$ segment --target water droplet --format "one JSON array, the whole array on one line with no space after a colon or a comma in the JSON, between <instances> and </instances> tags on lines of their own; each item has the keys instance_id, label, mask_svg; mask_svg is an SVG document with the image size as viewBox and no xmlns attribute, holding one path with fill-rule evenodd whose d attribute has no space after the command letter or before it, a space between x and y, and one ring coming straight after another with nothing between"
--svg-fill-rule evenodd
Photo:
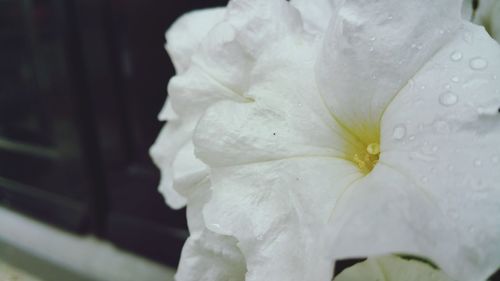
<instances>
[{"instance_id":1,"label":"water droplet","mask_svg":"<svg viewBox=\"0 0 500 281\"><path fill-rule=\"evenodd\" d=\"M392 20L393 18L392 14L391 16L390 14L387 18L388 20Z\"/></svg>"},{"instance_id":2,"label":"water droplet","mask_svg":"<svg viewBox=\"0 0 500 281\"><path fill-rule=\"evenodd\" d=\"M451 85L450 84L446 84L444 87L445 89L450 90L451 89Z\"/></svg>"},{"instance_id":3,"label":"water droplet","mask_svg":"<svg viewBox=\"0 0 500 281\"><path fill-rule=\"evenodd\" d=\"M475 70L482 70L488 67L488 63L484 58L478 57L474 57L476 58L472 58L469 63L470 67Z\"/></svg>"},{"instance_id":4,"label":"water droplet","mask_svg":"<svg viewBox=\"0 0 500 281\"><path fill-rule=\"evenodd\" d=\"M453 51L455 52L451 53L450 57L452 61L459 61L461 60L463 56L461 52L457 51Z\"/></svg>"},{"instance_id":5,"label":"water droplet","mask_svg":"<svg viewBox=\"0 0 500 281\"><path fill-rule=\"evenodd\" d=\"M424 177L421 178L421 182L423 183L427 183L428 182L428 178L424 176Z\"/></svg>"},{"instance_id":6,"label":"water droplet","mask_svg":"<svg viewBox=\"0 0 500 281\"><path fill-rule=\"evenodd\" d=\"M442 93L439 97L439 103L445 106L450 106L455 105L458 101L458 96L453 93L449 91Z\"/></svg>"},{"instance_id":7,"label":"water droplet","mask_svg":"<svg viewBox=\"0 0 500 281\"><path fill-rule=\"evenodd\" d=\"M372 45L369 49L369 52L373 52L374 51L374 47Z\"/></svg>"},{"instance_id":8,"label":"water droplet","mask_svg":"<svg viewBox=\"0 0 500 281\"><path fill-rule=\"evenodd\" d=\"M475 161L474 159L474 166L479 167L482 165L482 161L480 159L476 159Z\"/></svg>"},{"instance_id":9,"label":"water droplet","mask_svg":"<svg viewBox=\"0 0 500 281\"><path fill-rule=\"evenodd\" d=\"M395 127L393 131L393 138L397 140L400 140L404 138L406 134L406 129L405 125L400 124Z\"/></svg>"},{"instance_id":10,"label":"water droplet","mask_svg":"<svg viewBox=\"0 0 500 281\"><path fill-rule=\"evenodd\" d=\"M454 166L450 164L449 166L448 164L448 169L450 172L454 170L456 168Z\"/></svg>"},{"instance_id":11,"label":"water droplet","mask_svg":"<svg viewBox=\"0 0 500 281\"><path fill-rule=\"evenodd\" d=\"M376 37L372 37L371 36L370 41L375 41L376 39Z\"/></svg>"},{"instance_id":12,"label":"water droplet","mask_svg":"<svg viewBox=\"0 0 500 281\"><path fill-rule=\"evenodd\" d=\"M410 135L412 136L409 136L409 140L411 141L415 140L415 136L414 135Z\"/></svg>"},{"instance_id":13,"label":"water droplet","mask_svg":"<svg viewBox=\"0 0 500 281\"><path fill-rule=\"evenodd\" d=\"M457 83L460 81L460 78L456 76L455 76L451 78L451 81Z\"/></svg>"}]
</instances>

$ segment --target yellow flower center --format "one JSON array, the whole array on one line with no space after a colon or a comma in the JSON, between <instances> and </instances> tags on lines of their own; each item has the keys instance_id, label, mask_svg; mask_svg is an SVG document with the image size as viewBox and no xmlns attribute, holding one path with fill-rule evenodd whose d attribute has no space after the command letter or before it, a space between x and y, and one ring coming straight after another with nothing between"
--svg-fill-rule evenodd
<instances>
[{"instance_id":1,"label":"yellow flower center","mask_svg":"<svg viewBox=\"0 0 500 281\"><path fill-rule=\"evenodd\" d=\"M366 146L366 149L363 151L355 151L352 160L358 166L361 171L365 174L369 173L377 163L379 159L380 151L380 147L379 143L371 143Z\"/></svg>"}]
</instances>

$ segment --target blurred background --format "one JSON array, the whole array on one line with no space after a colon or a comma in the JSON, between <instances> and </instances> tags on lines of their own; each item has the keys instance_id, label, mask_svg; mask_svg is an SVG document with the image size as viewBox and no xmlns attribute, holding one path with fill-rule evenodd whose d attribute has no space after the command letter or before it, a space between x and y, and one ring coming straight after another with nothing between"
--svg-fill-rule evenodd
<instances>
[{"instance_id":1,"label":"blurred background","mask_svg":"<svg viewBox=\"0 0 500 281\"><path fill-rule=\"evenodd\" d=\"M177 265L183 241L188 236L184 211L173 211L166 206L162 197L157 191L159 173L150 160L148 152L162 125L156 117L165 100L168 79L175 73L164 48L164 32L178 16L190 10L204 7L225 5L227 1L165 0L0 0L0 274L4 263L14 264L20 272L43 275L41 268L51 267L51 272L57 271L57 257L70 250L69 244L59 243L58 239L72 238L83 250L102 245L113 253L108 259L121 255L161 268L173 268ZM76 280L75 277L60 277L59 280ZM2 281L11 278L0 275ZM56 257L51 259L43 255Z\"/></svg>"}]
</instances>

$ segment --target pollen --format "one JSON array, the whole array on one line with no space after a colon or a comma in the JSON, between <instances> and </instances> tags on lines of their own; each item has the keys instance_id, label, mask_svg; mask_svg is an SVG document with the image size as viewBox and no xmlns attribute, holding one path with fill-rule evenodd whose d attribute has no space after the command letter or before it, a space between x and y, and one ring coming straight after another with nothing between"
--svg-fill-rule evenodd
<instances>
[{"instance_id":1,"label":"pollen","mask_svg":"<svg viewBox=\"0 0 500 281\"><path fill-rule=\"evenodd\" d=\"M380 153L380 147L379 143L371 143L366 146L366 147L365 151L361 151L354 153L352 160L359 168L364 174L368 174L378 162Z\"/></svg>"}]
</instances>

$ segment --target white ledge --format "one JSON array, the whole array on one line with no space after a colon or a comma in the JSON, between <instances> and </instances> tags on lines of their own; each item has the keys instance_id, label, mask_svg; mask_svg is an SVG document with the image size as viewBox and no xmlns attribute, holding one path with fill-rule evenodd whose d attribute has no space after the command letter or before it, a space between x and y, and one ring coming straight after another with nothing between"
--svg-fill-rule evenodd
<instances>
[{"instance_id":1,"label":"white ledge","mask_svg":"<svg viewBox=\"0 0 500 281\"><path fill-rule=\"evenodd\" d=\"M14 248L46 263L44 267L51 267L52 274L54 268L58 268L65 272L69 272L82 277L81 280L118 281L152 281L161 280L166 281L173 280L174 270L119 249L110 244L91 237L82 237L68 233L46 225L12 211L0 207L0 258L9 264L9 259L16 259ZM19 265L26 271L40 271L40 269L29 268L29 265ZM43 276L37 276L44 280Z\"/></svg>"}]
</instances>

